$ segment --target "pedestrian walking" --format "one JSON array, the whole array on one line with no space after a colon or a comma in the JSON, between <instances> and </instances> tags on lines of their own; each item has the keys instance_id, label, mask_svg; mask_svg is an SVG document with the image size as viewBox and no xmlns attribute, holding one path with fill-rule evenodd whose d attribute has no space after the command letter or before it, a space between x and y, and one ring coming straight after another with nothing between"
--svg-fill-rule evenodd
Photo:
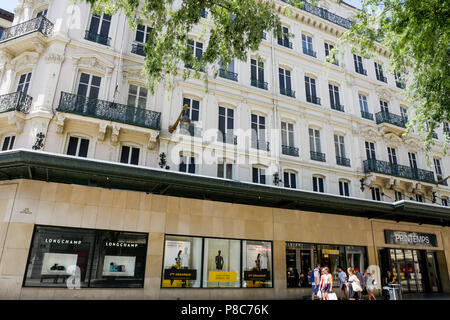
<instances>
[{"instance_id":1,"label":"pedestrian walking","mask_svg":"<svg viewBox=\"0 0 450 320\"><path fill-rule=\"evenodd\" d=\"M358 278L354 272L354 269L350 267L347 271L348 273L348 283L347 285L349 289L349 300L356 300L359 298L359 294L362 290L359 279Z\"/></svg>"},{"instance_id":2,"label":"pedestrian walking","mask_svg":"<svg viewBox=\"0 0 450 320\"><path fill-rule=\"evenodd\" d=\"M347 278L347 274L346 274L341 266L339 266L338 268L339 274L338 272L338 277L340 282L341 300L348 299L348 296L346 288Z\"/></svg>"},{"instance_id":3,"label":"pedestrian walking","mask_svg":"<svg viewBox=\"0 0 450 320\"><path fill-rule=\"evenodd\" d=\"M323 275L322 273L319 289L321 292L322 300L329 300L328 295L328 293L332 292L332 285L333 279L328 267L323 268Z\"/></svg>"},{"instance_id":4,"label":"pedestrian walking","mask_svg":"<svg viewBox=\"0 0 450 320\"><path fill-rule=\"evenodd\" d=\"M366 288L369 300L376 300L376 298L373 292L375 285L376 281L375 283L374 270L371 275L370 273L366 271L364 274L365 276L365 280Z\"/></svg>"},{"instance_id":5,"label":"pedestrian walking","mask_svg":"<svg viewBox=\"0 0 450 320\"><path fill-rule=\"evenodd\" d=\"M354 269L355 273L359 281L360 285L362 289L359 293L359 298L362 299L363 299L363 292L365 289L365 283L363 275L360 272L359 268L358 267Z\"/></svg>"},{"instance_id":6,"label":"pedestrian walking","mask_svg":"<svg viewBox=\"0 0 450 320\"><path fill-rule=\"evenodd\" d=\"M312 300L314 300L314 298L317 293L319 288L320 278L320 269L321 267L319 262L311 273L309 277L309 281L311 282L312 286Z\"/></svg>"}]
</instances>

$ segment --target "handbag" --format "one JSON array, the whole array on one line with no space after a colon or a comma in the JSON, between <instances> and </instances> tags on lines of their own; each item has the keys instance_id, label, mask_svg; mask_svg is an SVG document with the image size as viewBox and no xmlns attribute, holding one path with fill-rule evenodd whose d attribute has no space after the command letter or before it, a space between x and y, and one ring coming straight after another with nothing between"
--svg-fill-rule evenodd
<instances>
[{"instance_id":1,"label":"handbag","mask_svg":"<svg viewBox=\"0 0 450 320\"><path fill-rule=\"evenodd\" d=\"M355 292L361 292L362 290L362 286L361 288L360 284L355 281L353 281L352 284L352 290Z\"/></svg>"},{"instance_id":2,"label":"handbag","mask_svg":"<svg viewBox=\"0 0 450 320\"><path fill-rule=\"evenodd\" d=\"M329 293L328 295L328 299L331 300L338 300L336 293Z\"/></svg>"}]
</instances>

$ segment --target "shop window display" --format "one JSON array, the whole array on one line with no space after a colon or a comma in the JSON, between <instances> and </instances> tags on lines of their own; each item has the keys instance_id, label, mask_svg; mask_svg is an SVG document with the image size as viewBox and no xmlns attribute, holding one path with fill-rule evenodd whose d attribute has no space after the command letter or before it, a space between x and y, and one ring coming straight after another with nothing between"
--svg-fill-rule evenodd
<instances>
[{"instance_id":1,"label":"shop window display","mask_svg":"<svg viewBox=\"0 0 450 320\"><path fill-rule=\"evenodd\" d=\"M239 275L240 265L240 240L216 239L206 238L204 241L204 263L203 268L204 272L203 277L203 287L240 287L240 279Z\"/></svg>"},{"instance_id":2,"label":"shop window display","mask_svg":"<svg viewBox=\"0 0 450 320\"><path fill-rule=\"evenodd\" d=\"M36 226L33 237L23 285L27 287L58 287L79 286L83 288L93 287L130 288L143 288L147 245L147 234L113 231L59 227Z\"/></svg>"},{"instance_id":3,"label":"shop window display","mask_svg":"<svg viewBox=\"0 0 450 320\"><path fill-rule=\"evenodd\" d=\"M272 245L271 242L257 241L251 241L243 240L243 287L272 287L271 270Z\"/></svg>"}]
</instances>

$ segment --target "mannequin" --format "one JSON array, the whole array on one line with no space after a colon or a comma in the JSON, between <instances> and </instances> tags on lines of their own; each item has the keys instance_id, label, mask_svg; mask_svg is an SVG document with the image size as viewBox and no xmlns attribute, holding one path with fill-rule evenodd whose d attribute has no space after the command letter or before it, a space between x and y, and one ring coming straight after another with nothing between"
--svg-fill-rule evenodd
<instances>
[{"instance_id":1,"label":"mannequin","mask_svg":"<svg viewBox=\"0 0 450 320\"><path fill-rule=\"evenodd\" d=\"M216 268L218 270L222 270L223 268L224 260L222 256L221 255L221 250L218 250L218 254L215 258Z\"/></svg>"}]
</instances>

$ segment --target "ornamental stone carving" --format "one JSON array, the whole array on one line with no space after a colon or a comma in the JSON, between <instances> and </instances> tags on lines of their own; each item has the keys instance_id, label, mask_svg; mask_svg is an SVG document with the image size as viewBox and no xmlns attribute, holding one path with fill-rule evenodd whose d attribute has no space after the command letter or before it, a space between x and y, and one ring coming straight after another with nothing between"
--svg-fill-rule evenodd
<instances>
[{"instance_id":1,"label":"ornamental stone carving","mask_svg":"<svg viewBox=\"0 0 450 320\"><path fill-rule=\"evenodd\" d=\"M65 119L66 119L65 115L61 113L59 113L57 114L56 127L57 125L56 131L58 134L62 134L64 130L65 123Z\"/></svg>"},{"instance_id":2,"label":"ornamental stone carving","mask_svg":"<svg viewBox=\"0 0 450 320\"><path fill-rule=\"evenodd\" d=\"M149 133L149 139L147 144L147 148L150 150L154 150L156 146L158 137L159 137L159 132L157 131L151 130Z\"/></svg>"},{"instance_id":3,"label":"ornamental stone carving","mask_svg":"<svg viewBox=\"0 0 450 320\"><path fill-rule=\"evenodd\" d=\"M120 127L115 125L115 126L112 127L111 141L113 146L117 145L119 139Z\"/></svg>"},{"instance_id":4,"label":"ornamental stone carving","mask_svg":"<svg viewBox=\"0 0 450 320\"><path fill-rule=\"evenodd\" d=\"M103 122L102 121L99 125L99 129L98 138L99 141L103 141L105 137L107 127L107 123Z\"/></svg>"}]
</instances>

